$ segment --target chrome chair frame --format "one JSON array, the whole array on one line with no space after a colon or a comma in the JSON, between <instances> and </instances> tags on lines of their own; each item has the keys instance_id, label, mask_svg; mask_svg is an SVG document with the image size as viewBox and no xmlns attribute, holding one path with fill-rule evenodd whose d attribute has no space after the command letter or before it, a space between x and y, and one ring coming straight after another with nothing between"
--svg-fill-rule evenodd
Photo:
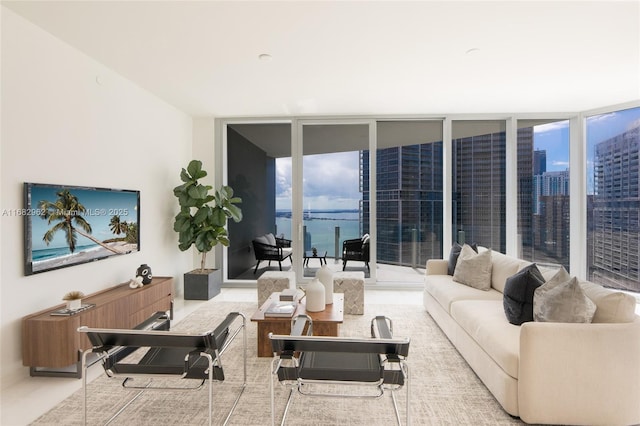
<instances>
[{"instance_id":1,"label":"chrome chair frame","mask_svg":"<svg viewBox=\"0 0 640 426\"><path fill-rule=\"evenodd\" d=\"M111 422L147 390L198 390L207 382L209 383L208 396L208 424L212 425L213 393L213 381L224 381L224 373L222 361L223 355L239 333L242 332L243 342L243 381L233 404L224 421L225 426L230 419L246 387L247 381L247 351L246 316L239 312L232 312L212 331L196 334L159 330L152 327L145 329L107 329L91 328L84 326L79 328L77 332L86 333L93 346L82 353L83 401L83 422L87 424L87 356L92 353L99 355L97 361L101 361L106 374L110 378L123 378L122 387L141 390L111 417L106 424ZM139 349L145 350L148 357L152 350L160 353L165 350L174 351L184 354L183 365L179 366L176 362L163 365L161 360L154 364L144 364L144 356L138 364L123 363L119 362ZM194 386L181 387L159 386L151 386L153 378L172 377L200 381ZM150 379L145 386L129 385L131 379L140 377ZM234 325L238 319L242 319L240 325Z\"/></svg>"},{"instance_id":2,"label":"chrome chair frame","mask_svg":"<svg viewBox=\"0 0 640 426\"><path fill-rule=\"evenodd\" d=\"M410 392L409 367L406 361L410 342L410 338L392 338L392 321L385 317L376 317L371 322L372 338L355 338L300 335L305 326L299 323L303 321L311 323L311 318L294 318L291 335L269 335L274 353L270 371L271 415L272 426L276 424L275 393L274 380L291 386L280 424L284 426L295 390L307 396L351 398L381 398L386 390L390 391L398 425L402 424L400 413L394 391L406 387L406 424L410 425ZM324 378L320 377L313 378L303 377L306 373L302 372L305 353L315 356L336 356L339 360L344 353L344 357L354 354L377 356L379 361L378 379L352 377L338 366ZM333 393L309 391L316 385L338 385L367 387L371 386L374 393ZM339 379L342 374L346 374L343 381Z\"/></svg>"}]
</instances>

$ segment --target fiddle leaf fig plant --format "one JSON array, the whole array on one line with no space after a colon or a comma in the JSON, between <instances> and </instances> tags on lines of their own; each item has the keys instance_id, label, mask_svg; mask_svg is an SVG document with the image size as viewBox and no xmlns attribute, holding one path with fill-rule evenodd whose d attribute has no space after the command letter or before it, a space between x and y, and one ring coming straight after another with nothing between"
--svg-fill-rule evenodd
<instances>
[{"instance_id":1,"label":"fiddle leaf fig plant","mask_svg":"<svg viewBox=\"0 0 640 426\"><path fill-rule=\"evenodd\" d=\"M228 219L232 219L236 222L240 222L243 216L240 208L236 205L242 202L241 198L235 197L233 189L228 186L222 186L212 194L210 192L214 187L202 184L200 180L208 175L202 168L202 162L198 160L192 160L186 169L181 169L180 178L183 183L172 190L177 198L181 211L175 216L174 229L179 235L179 249L186 252L193 244L201 255L201 264L200 273L205 271L206 255L219 243L228 247L230 243L226 227Z\"/></svg>"}]
</instances>

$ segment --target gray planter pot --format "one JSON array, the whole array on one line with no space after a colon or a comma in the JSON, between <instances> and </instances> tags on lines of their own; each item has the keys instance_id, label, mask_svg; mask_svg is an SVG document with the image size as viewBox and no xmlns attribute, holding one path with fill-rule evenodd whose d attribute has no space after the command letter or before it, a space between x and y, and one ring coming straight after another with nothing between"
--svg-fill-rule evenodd
<instances>
[{"instance_id":1,"label":"gray planter pot","mask_svg":"<svg viewBox=\"0 0 640 426\"><path fill-rule=\"evenodd\" d=\"M221 269L207 269L204 273L200 273L196 270L184 274L184 300L208 300L219 294L222 280Z\"/></svg>"}]
</instances>

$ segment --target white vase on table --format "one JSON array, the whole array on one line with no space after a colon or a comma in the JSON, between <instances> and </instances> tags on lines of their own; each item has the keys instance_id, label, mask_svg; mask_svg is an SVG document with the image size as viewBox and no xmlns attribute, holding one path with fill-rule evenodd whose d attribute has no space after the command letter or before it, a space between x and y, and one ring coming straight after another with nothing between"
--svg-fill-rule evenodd
<instances>
[{"instance_id":1,"label":"white vase on table","mask_svg":"<svg viewBox=\"0 0 640 426\"><path fill-rule=\"evenodd\" d=\"M334 290L333 277L333 273L331 269L325 264L316 272L316 278L321 282L325 289L325 304L333 304L333 294Z\"/></svg>"},{"instance_id":2,"label":"white vase on table","mask_svg":"<svg viewBox=\"0 0 640 426\"><path fill-rule=\"evenodd\" d=\"M306 311L311 312L319 312L325 310L325 288L323 284L315 277L306 287Z\"/></svg>"}]
</instances>

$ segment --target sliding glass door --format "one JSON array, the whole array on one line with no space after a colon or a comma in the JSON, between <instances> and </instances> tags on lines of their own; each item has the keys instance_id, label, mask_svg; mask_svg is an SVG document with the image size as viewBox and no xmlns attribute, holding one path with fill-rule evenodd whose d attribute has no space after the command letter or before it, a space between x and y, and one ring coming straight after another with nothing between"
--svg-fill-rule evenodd
<instances>
[{"instance_id":1,"label":"sliding glass door","mask_svg":"<svg viewBox=\"0 0 640 426\"><path fill-rule=\"evenodd\" d=\"M362 270L368 278L371 268L369 251L359 259L355 256L344 265L342 259L342 248L345 240L361 239L364 235L369 233L368 219L362 192L363 174L368 173L368 164L364 164L362 153L369 148L369 123L302 122L300 135L302 140L301 176L300 231L302 243L296 255L302 259L302 277L313 277L322 264L327 263L335 270Z\"/></svg>"}]
</instances>

